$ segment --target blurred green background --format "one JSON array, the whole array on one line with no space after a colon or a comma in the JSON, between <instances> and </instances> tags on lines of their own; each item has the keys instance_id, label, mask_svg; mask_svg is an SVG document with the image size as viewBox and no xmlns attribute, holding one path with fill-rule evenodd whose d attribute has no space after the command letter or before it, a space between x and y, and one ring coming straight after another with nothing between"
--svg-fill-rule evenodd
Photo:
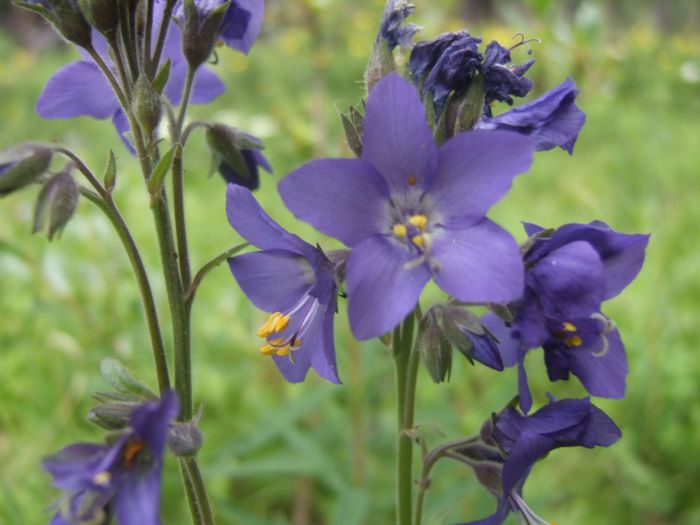
<instances>
[{"instance_id":1,"label":"blurred green background","mask_svg":"<svg viewBox=\"0 0 700 525\"><path fill-rule=\"evenodd\" d=\"M589 117L572 158L560 150L539 154L530 173L519 178L513 190L491 213L522 241L521 219L548 226L601 219L620 231L653 233L644 270L632 286L605 308L619 326L631 361L627 400L597 402L618 421L625 438L610 450L558 450L536 467L525 489L529 503L539 514L560 524L689 525L700 523L700 357L696 355L700 296L698 225L700 221L700 5L695 1L607 0L415 1L419 8L412 21L424 27L421 38L467 27L473 34L507 43L517 31L544 41L535 47L535 97L571 75L581 88L579 103ZM342 314L336 323L338 361L344 386L323 384L312 372L304 384L286 385L269 361L258 355L255 331L265 316L248 305L224 266L202 285L194 309L194 364L196 399L205 403L203 465L221 525L386 524L393 522L394 428L392 361L380 343L355 344ZM154 386L148 339L128 262L105 219L86 201L58 242L30 235L34 189L0 200L0 524L40 524L49 521L44 509L57 495L39 466L41 458L74 440L100 440L100 431L85 420L93 390L106 387L98 372L100 359L114 355ZM312 242L333 243L294 221L276 195L275 180L313 156L349 156L337 114L362 96L362 74L383 7L383 0L269 0L263 34L248 58L222 49L216 71L226 79L228 92L211 106L194 108L193 116L227 122L262 137L276 174L264 176L259 197L274 217ZM78 54L53 38L48 27L2 2L0 19L0 148L31 139L65 144L78 151L97 172L103 171L109 146L119 152L118 200L143 250L167 323L167 308L148 206L135 163L119 143L109 123L88 120L44 121L33 113L34 103L50 74ZM457 358L450 384L437 387L421 370L416 421L433 430L430 441L475 433L481 422L515 395L515 371L500 374ZM201 136L194 137L187 152L188 222L195 266L240 241L224 219L224 183L217 177L207 180L208 161ZM431 525L461 522L489 515L494 501L459 464L439 463L428 498L427 513ZM528 361L537 401L544 402L547 389L559 396L584 396L579 383L547 383L541 353L533 352ZM175 463L168 463L163 514L165 524L189 523ZM527 58L521 47L515 61Z\"/></svg>"}]
</instances>

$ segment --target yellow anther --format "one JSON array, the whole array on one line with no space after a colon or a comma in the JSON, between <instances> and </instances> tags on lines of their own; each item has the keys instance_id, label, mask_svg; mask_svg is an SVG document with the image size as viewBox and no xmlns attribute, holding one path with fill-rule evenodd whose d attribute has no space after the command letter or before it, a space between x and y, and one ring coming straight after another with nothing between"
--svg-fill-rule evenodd
<instances>
[{"instance_id":1,"label":"yellow anther","mask_svg":"<svg viewBox=\"0 0 700 525\"><path fill-rule=\"evenodd\" d=\"M278 348L276 350L276 355L281 356L285 356L289 355L290 351L290 345L285 345L284 347Z\"/></svg>"},{"instance_id":2,"label":"yellow anther","mask_svg":"<svg viewBox=\"0 0 700 525\"><path fill-rule=\"evenodd\" d=\"M259 352L264 356L269 356L273 355L277 352L276 348L269 344L265 344L260 347Z\"/></svg>"},{"instance_id":3,"label":"yellow anther","mask_svg":"<svg viewBox=\"0 0 700 525\"><path fill-rule=\"evenodd\" d=\"M413 174L408 177L408 182L409 186L415 186L417 183L417 179L416 175L413 175Z\"/></svg>"},{"instance_id":4,"label":"yellow anther","mask_svg":"<svg viewBox=\"0 0 700 525\"><path fill-rule=\"evenodd\" d=\"M275 312L270 315L268 319L261 327L256 334L259 337L265 338L277 331L276 327L280 320L287 316L285 316L279 312Z\"/></svg>"},{"instance_id":5,"label":"yellow anther","mask_svg":"<svg viewBox=\"0 0 700 525\"><path fill-rule=\"evenodd\" d=\"M400 224L395 224L393 227L393 233L396 237L400 238L404 238L408 235L408 231L407 227L403 224L398 223Z\"/></svg>"},{"instance_id":6,"label":"yellow anther","mask_svg":"<svg viewBox=\"0 0 700 525\"><path fill-rule=\"evenodd\" d=\"M414 245L418 246L419 247L423 247L425 243L425 239L423 235L416 235L411 239Z\"/></svg>"},{"instance_id":7,"label":"yellow anther","mask_svg":"<svg viewBox=\"0 0 700 525\"><path fill-rule=\"evenodd\" d=\"M428 222L427 216L420 214L417 215L414 215L409 218L409 223L423 232Z\"/></svg>"},{"instance_id":8,"label":"yellow anther","mask_svg":"<svg viewBox=\"0 0 700 525\"><path fill-rule=\"evenodd\" d=\"M570 347L579 347L582 345L583 341L581 337L579 336L575 336L568 338L565 340L565 344Z\"/></svg>"},{"instance_id":9,"label":"yellow anther","mask_svg":"<svg viewBox=\"0 0 700 525\"><path fill-rule=\"evenodd\" d=\"M569 322L564 322L562 325L563 329L569 332L575 332L577 331L577 327L573 324Z\"/></svg>"},{"instance_id":10,"label":"yellow anther","mask_svg":"<svg viewBox=\"0 0 700 525\"><path fill-rule=\"evenodd\" d=\"M280 332L284 330L288 325L290 320L290 316L288 315L282 315L276 322L274 326L274 332Z\"/></svg>"},{"instance_id":11,"label":"yellow anther","mask_svg":"<svg viewBox=\"0 0 700 525\"><path fill-rule=\"evenodd\" d=\"M105 486L109 484L111 480L111 474L107 471L102 471L97 474L92 478L92 482L97 485L101 486Z\"/></svg>"}]
</instances>

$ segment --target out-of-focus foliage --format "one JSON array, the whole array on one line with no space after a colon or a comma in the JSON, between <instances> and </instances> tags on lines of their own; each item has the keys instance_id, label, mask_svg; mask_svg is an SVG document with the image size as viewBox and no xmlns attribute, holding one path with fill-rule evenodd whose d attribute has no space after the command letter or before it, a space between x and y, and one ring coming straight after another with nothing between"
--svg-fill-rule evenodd
<instances>
[{"instance_id":1,"label":"out-of-focus foliage","mask_svg":"<svg viewBox=\"0 0 700 525\"><path fill-rule=\"evenodd\" d=\"M572 159L561 151L539 154L531 173L524 175L492 214L521 239L520 219L547 225L603 219L620 231L653 233L644 271L623 296L611 302L607 313L618 322L630 355L628 399L598 403L618 421L625 437L611 450L559 450L536 468L525 490L534 509L551 519L566 524L682 525L700 522L700 358L697 351L699 298L700 150L700 69L697 4L671 1L668 8L652 2L494 2L484 14L460 1L415 1L419 9L413 21L425 27L423 38L464 27L485 38L507 42L519 31L544 41L535 47L535 97L570 75L581 87L580 104L589 117ZM195 305L193 326L196 399L206 401L202 460L222 525L330 524L339 525L392 523L394 422L391 360L382 345L353 343L342 314L337 323L339 365L344 386L332 387L314 377L299 386L286 385L269 362L257 354L254 332L264 317L247 303L224 267L203 284ZM115 355L148 381L153 375L147 336L128 263L104 218L85 201L58 243L31 236L32 190L0 200L0 523L31 524L48 521L42 510L56 495L38 466L41 457L76 439L97 440L100 432L85 421L92 391L104 387L98 373L101 358ZM275 218L312 241L318 239L309 228L295 223L276 195L274 181L314 155L349 156L337 113L360 100L362 73L383 6L382 0L270 0L263 36L248 58L221 49L217 68L230 88L218 102L193 113L239 127L264 139L275 176L263 175L260 197ZM0 34L0 147L29 139L62 142L79 151L98 173L106 165L109 146L121 148L110 125L87 120L41 121L31 109L47 77L76 53L55 45L41 51L20 45L5 31ZM502 374L457 361L450 385L435 386L422 370L417 420L431 429L430 440L474 433L482 420L513 397L516 378L512 369ZM187 154L189 228L195 263L201 263L240 241L225 222L224 186L218 176L208 180L204 139L195 135ZM492 499L459 464L439 464L428 500L428 523L435 525L486 516L492 509ZM142 247L165 313L165 301L147 201L133 161L122 147L115 194ZM539 403L548 389L562 395L584 395L578 384L548 384L539 353L533 351L529 368ZM175 464L166 476L164 523L187 522ZM469 13L480 14L476 24L462 18ZM45 27L31 41L45 41ZM670 9L666 22L658 9Z\"/></svg>"}]
</instances>

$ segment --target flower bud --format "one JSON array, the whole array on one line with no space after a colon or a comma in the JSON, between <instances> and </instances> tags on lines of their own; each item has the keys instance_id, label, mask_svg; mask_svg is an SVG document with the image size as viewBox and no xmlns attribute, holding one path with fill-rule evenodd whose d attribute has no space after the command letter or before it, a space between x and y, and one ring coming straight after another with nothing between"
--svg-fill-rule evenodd
<instances>
[{"instance_id":1,"label":"flower bud","mask_svg":"<svg viewBox=\"0 0 700 525\"><path fill-rule=\"evenodd\" d=\"M253 136L222 124L209 124L205 136L213 157L212 166L218 169L224 179L228 182L246 187L252 190L259 188L259 166L271 173L271 168L261 151L263 146L260 140Z\"/></svg>"},{"instance_id":2,"label":"flower bud","mask_svg":"<svg viewBox=\"0 0 700 525\"><path fill-rule=\"evenodd\" d=\"M118 27L119 21L119 12L120 2L113 0L78 0L79 5L83 12L86 19L95 29L105 36L108 40L113 38Z\"/></svg>"},{"instance_id":3,"label":"flower bud","mask_svg":"<svg viewBox=\"0 0 700 525\"><path fill-rule=\"evenodd\" d=\"M483 325L478 317L466 310L461 306L449 304L443 306L443 325L445 338L471 362L477 361L495 370L503 370L503 363L494 338Z\"/></svg>"},{"instance_id":4,"label":"flower bud","mask_svg":"<svg viewBox=\"0 0 700 525\"><path fill-rule=\"evenodd\" d=\"M151 83L144 73L140 74L135 86L134 112L146 135L150 137L159 125L162 114L162 106L161 95L155 91Z\"/></svg>"},{"instance_id":5,"label":"flower bud","mask_svg":"<svg viewBox=\"0 0 700 525\"><path fill-rule=\"evenodd\" d=\"M0 153L0 196L9 194L34 182L49 169L54 150L43 145L30 143L20 145Z\"/></svg>"},{"instance_id":6,"label":"flower bud","mask_svg":"<svg viewBox=\"0 0 700 525\"><path fill-rule=\"evenodd\" d=\"M76 209L79 197L78 187L70 173L64 171L52 177L44 186L38 197L35 210L33 233L38 233L48 224L48 237L51 241L55 235L63 230L72 217Z\"/></svg>"},{"instance_id":7,"label":"flower bud","mask_svg":"<svg viewBox=\"0 0 700 525\"><path fill-rule=\"evenodd\" d=\"M86 48L90 46L92 41L91 31L91 27L85 18L82 11L75 0L28 0L17 2L18 6L40 14L48 21L53 24L57 31L70 42L82 47Z\"/></svg>"},{"instance_id":8,"label":"flower bud","mask_svg":"<svg viewBox=\"0 0 700 525\"><path fill-rule=\"evenodd\" d=\"M202 446L203 441L203 437L198 427L198 421L183 422L178 422L172 425L169 431L168 438L168 445L173 454L180 457L191 457L196 455Z\"/></svg>"},{"instance_id":9,"label":"flower bud","mask_svg":"<svg viewBox=\"0 0 700 525\"><path fill-rule=\"evenodd\" d=\"M223 22L230 4L228 0L213 8L206 8L197 4L196 0L184 0L182 8L183 12L182 36L183 52L190 67L195 70L204 63L212 53L219 39Z\"/></svg>"},{"instance_id":10,"label":"flower bud","mask_svg":"<svg viewBox=\"0 0 700 525\"><path fill-rule=\"evenodd\" d=\"M417 344L427 370L435 383L440 383L444 381L449 381L452 363L452 348L450 342L446 339L440 324L441 311L440 308L430 308L421 321L421 326L419 338Z\"/></svg>"},{"instance_id":11,"label":"flower bud","mask_svg":"<svg viewBox=\"0 0 700 525\"><path fill-rule=\"evenodd\" d=\"M351 106L347 114L341 114L341 120L348 145L356 155L357 157L361 157L363 149L363 131L364 117L360 111L353 106Z\"/></svg>"},{"instance_id":12,"label":"flower bud","mask_svg":"<svg viewBox=\"0 0 700 525\"><path fill-rule=\"evenodd\" d=\"M101 403L92 408L88 414L88 420L105 429L110 431L121 430L129 426L131 414L135 408L139 406L139 403L122 401L109 402Z\"/></svg>"}]
</instances>

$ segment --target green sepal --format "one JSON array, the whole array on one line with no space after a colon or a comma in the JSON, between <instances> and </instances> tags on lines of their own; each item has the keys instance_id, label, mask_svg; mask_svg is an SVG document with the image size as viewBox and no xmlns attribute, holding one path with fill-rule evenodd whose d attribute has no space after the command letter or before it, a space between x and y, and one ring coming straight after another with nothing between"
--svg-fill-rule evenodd
<instances>
[{"instance_id":1,"label":"green sepal","mask_svg":"<svg viewBox=\"0 0 700 525\"><path fill-rule=\"evenodd\" d=\"M162 188L165 178L171 167L176 154L182 150L180 144L176 144L161 157L153 171L148 181L148 189L151 195L155 196L159 194Z\"/></svg>"}]
</instances>

